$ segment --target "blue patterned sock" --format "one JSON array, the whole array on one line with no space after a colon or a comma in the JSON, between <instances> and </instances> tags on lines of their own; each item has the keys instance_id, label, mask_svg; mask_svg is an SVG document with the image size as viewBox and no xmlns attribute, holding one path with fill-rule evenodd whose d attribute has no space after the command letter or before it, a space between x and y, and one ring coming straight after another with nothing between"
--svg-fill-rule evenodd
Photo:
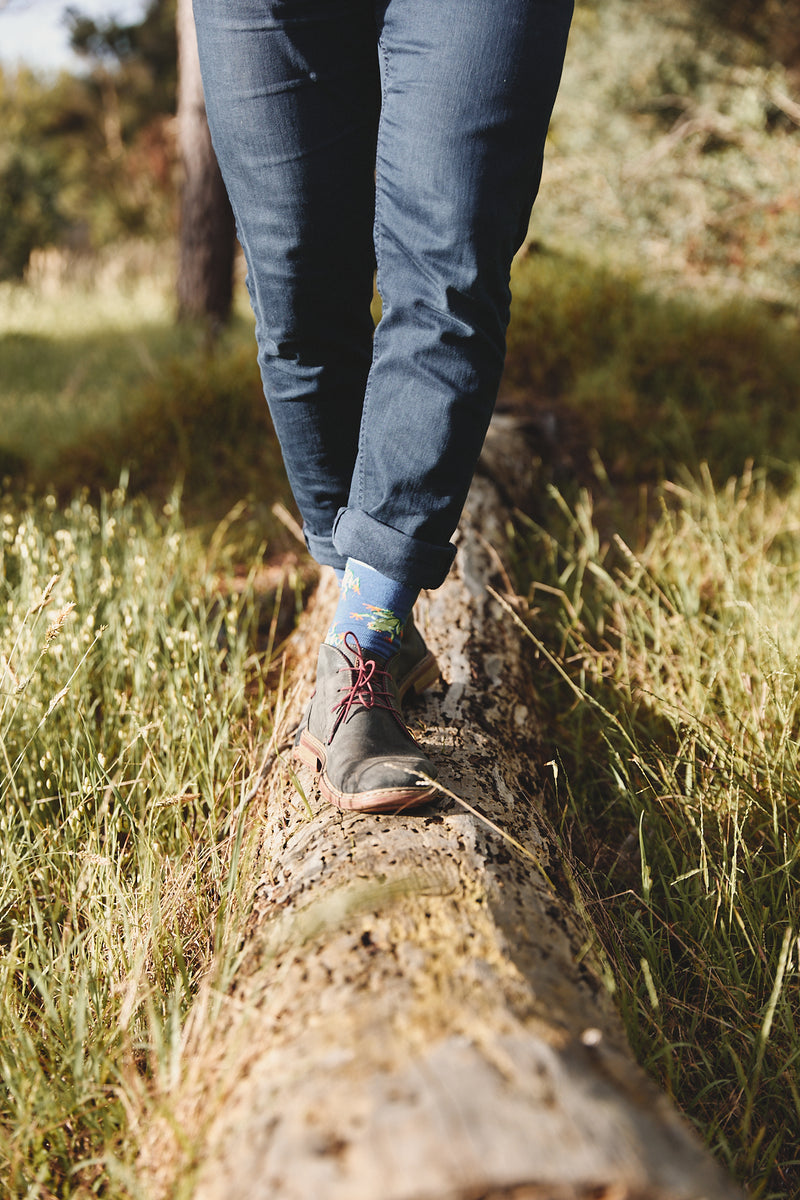
<instances>
[{"instance_id":1,"label":"blue patterned sock","mask_svg":"<svg viewBox=\"0 0 800 1200\"><path fill-rule=\"evenodd\" d=\"M325 641L328 645L343 646L345 634L350 631L355 634L363 651L387 659L400 649L403 629L417 596L417 592L383 575L365 563L349 558L341 585L339 603Z\"/></svg>"}]
</instances>

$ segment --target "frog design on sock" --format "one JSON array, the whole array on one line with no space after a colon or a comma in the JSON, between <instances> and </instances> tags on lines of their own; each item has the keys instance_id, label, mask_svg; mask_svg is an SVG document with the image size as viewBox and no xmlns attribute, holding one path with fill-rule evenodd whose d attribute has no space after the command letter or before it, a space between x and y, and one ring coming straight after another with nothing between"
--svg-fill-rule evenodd
<instances>
[{"instance_id":1,"label":"frog design on sock","mask_svg":"<svg viewBox=\"0 0 800 1200\"><path fill-rule=\"evenodd\" d=\"M328 644L342 649L347 631L357 632L360 650L386 660L398 652L402 642L403 629L416 596L415 590L384 576L369 565L354 559L349 561L342 574L338 605L325 640Z\"/></svg>"},{"instance_id":2,"label":"frog design on sock","mask_svg":"<svg viewBox=\"0 0 800 1200\"><path fill-rule=\"evenodd\" d=\"M361 592L360 578L355 575L350 566L348 565L345 570L340 586L340 597L344 597L349 594L359 596Z\"/></svg>"},{"instance_id":3,"label":"frog design on sock","mask_svg":"<svg viewBox=\"0 0 800 1200\"><path fill-rule=\"evenodd\" d=\"M373 614L367 621L367 627L375 632L386 634L390 637L401 639L405 622L389 609L367 604L363 607Z\"/></svg>"}]
</instances>

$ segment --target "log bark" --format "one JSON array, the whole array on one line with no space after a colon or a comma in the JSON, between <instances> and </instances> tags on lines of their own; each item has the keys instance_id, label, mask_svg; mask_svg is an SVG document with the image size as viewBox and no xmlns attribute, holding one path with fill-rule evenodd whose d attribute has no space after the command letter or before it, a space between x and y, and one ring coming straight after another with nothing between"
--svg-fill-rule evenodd
<instances>
[{"instance_id":1,"label":"log bark","mask_svg":"<svg viewBox=\"0 0 800 1200\"><path fill-rule=\"evenodd\" d=\"M264 791L247 937L235 984L215 1007L208 995L200 1002L180 1081L167 1101L171 1112L142 1157L155 1194L172 1195L177 1172L193 1200L501 1200L729 1200L740 1195L633 1061L593 949L593 940L537 799L535 705L518 630L485 586L506 586L500 561L506 521L494 478L520 479L507 442L494 431L484 461L497 461L475 479L458 537L457 564L444 586L418 606L420 623L443 668L443 682L408 713L414 730L438 763L443 793L427 810L401 816L343 815L320 800L308 777L294 778L288 759L275 762ZM285 714L287 727L297 720L311 683L317 646L335 597L327 583L295 639L296 687ZM196 1133L181 1152L174 1128ZM525 448L512 429L513 455Z\"/></svg>"},{"instance_id":2,"label":"log bark","mask_svg":"<svg viewBox=\"0 0 800 1200\"><path fill-rule=\"evenodd\" d=\"M177 11L178 55L179 66L177 123L179 156L181 168L179 253L177 291L179 319L202 319L215 328L227 321L232 304L235 231L233 215L213 148L207 121L191 0L178 0Z\"/></svg>"}]
</instances>

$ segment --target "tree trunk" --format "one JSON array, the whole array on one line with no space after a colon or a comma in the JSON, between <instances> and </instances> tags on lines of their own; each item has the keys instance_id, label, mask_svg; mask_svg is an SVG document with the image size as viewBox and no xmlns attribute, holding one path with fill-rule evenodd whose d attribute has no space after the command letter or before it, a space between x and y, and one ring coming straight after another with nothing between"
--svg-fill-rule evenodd
<instances>
[{"instance_id":1,"label":"tree trunk","mask_svg":"<svg viewBox=\"0 0 800 1200\"><path fill-rule=\"evenodd\" d=\"M443 669L443 683L407 712L413 727L440 767L441 799L426 810L401 816L343 814L321 801L307 777L294 778L289 761L278 758L266 782L253 883L254 899L240 968L225 997L198 1001L178 1083L164 1101L170 1116L154 1130L142 1160L156 1195L173 1195L178 1177L194 1200L584 1200L723 1200L741 1196L634 1063L591 947L593 941L537 800L535 705L515 624L485 589L488 582L503 590L504 512L488 472L507 481L521 476L516 460L525 447L514 429L506 440L499 421L487 444L483 472L474 482L460 531L457 564L444 586L419 604L420 623ZM296 722L308 695L318 646L336 596L327 582L295 638L295 692L287 704L286 728Z\"/></svg>"},{"instance_id":2,"label":"tree trunk","mask_svg":"<svg viewBox=\"0 0 800 1200\"><path fill-rule=\"evenodd\" d=\"M177 294L179 319L206 319L213 329L224 323L230 314L232 298L235 233L233 215L214 152L207 123L191 0L177 0L177 25L179 65L177 122L179 155L182 174Z\"/></svg>"}]
</instances>

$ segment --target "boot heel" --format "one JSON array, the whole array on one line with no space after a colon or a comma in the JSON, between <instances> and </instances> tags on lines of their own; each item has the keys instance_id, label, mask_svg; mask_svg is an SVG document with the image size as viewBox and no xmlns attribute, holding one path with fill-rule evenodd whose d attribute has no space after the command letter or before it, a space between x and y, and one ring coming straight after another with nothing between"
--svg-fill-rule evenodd
<instances>
[{"instance_id":1,"label":"boot heel","mask_svg":"<svg viewBox=\"0 0 800 1200\"><path fill-rule=\"evenodd\" d=\"M440 671L437 663L434 659L418 677L414 679L411 686L416 694L420 695L431 686L436 683L440 676Z\"/></svg>"},{"instance_id":2,"label":"boot heel","mask_svg":"<svg viewBox=\"0 0 800 1200\"><path fill-rule=\"evenodd\" d=\"M312 772L319 773L322 769L322 762L318 754L314 748L308 745L305 739L305 734L301 733L300 738L294 749L294 755L301 763L311 769Z\"/></svg>"}]
</instances>

